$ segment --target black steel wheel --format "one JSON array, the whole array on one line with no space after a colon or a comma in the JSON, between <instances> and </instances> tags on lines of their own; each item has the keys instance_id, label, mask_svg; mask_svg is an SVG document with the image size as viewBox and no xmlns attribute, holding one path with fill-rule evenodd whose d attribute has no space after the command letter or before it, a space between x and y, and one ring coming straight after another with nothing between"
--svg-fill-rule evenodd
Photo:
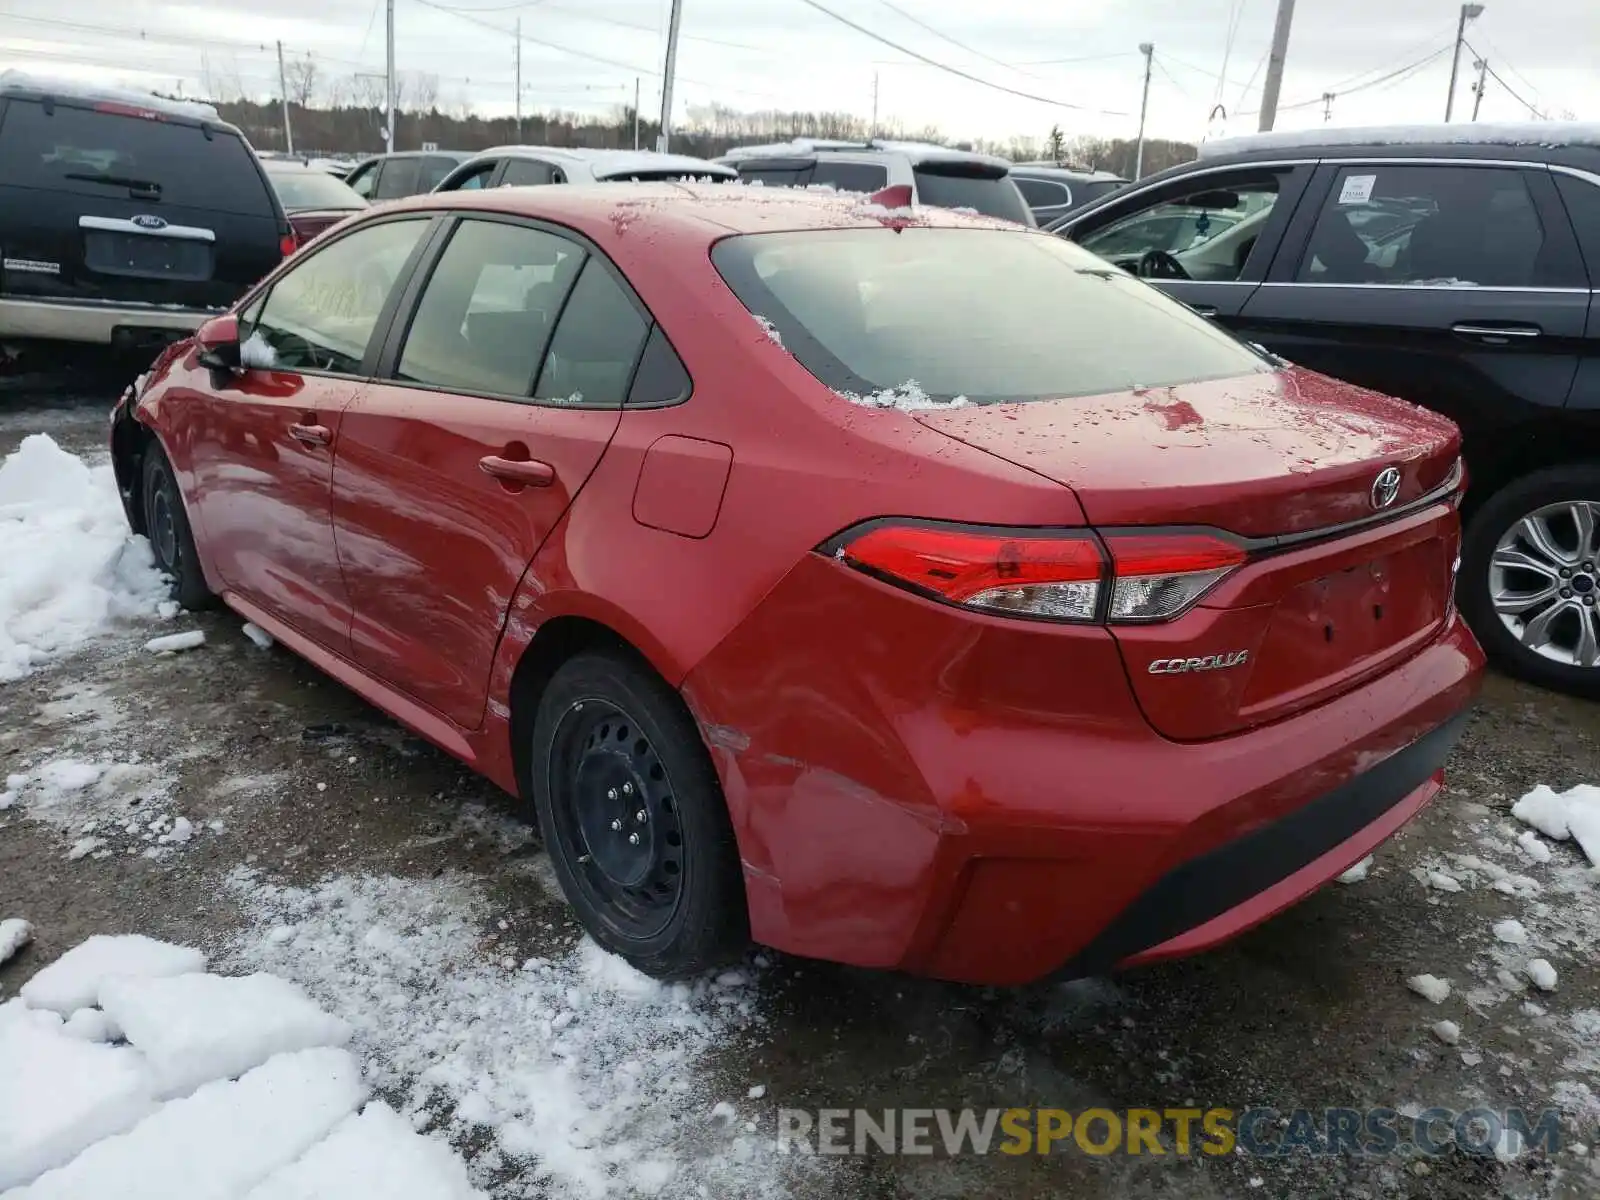
<instances>
[{"instance_id":1,"label":"black steel wheel","mask_svg":"<svg viewBox=\"0 0 1600 1200\"><path fill-rule=\"evenodd\" d=\"M172 467L160 445L152 439L145 448L141 468L141 496L145 528L157 566L171 579L173 598L185 609L203 609L215 603L215 598L204 579L182 497Z\"/></svg>"},{"instance_id":2,"label":"black steel wheel","mask_svg":"<svg viewBox=\"0 0 1600 1200\"><path fill-rule=\"evenodd\" d=\"M748 941L748 918L731 824L710 757L681 698L643 663L620 651L581 653L559 668L541 696L534 723L530 781L541 833L564 891L591 937L647 973L667 978L697 972L736 955Z\"/></svg>"}]
</instances>

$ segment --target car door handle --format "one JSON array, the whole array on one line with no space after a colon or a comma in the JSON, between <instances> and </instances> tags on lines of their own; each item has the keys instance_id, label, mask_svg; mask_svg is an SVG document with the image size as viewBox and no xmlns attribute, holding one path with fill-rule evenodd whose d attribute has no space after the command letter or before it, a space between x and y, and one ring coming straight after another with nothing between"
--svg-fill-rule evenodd
<instances>
[{"instance_id":1,"label":"car door handle","mask_svg":"<svg viewBox=\"0 0 1600 1200\"><path fill-rule=\"evenodd\" d=\"M514 460L495 455L480 457L479 466L484 473L503 481L540 487L552 485L555 478L555 470L551 464L538 460Z\"/></svg>"},{"instance_id":2,"label":"car door handle","mask_svg":"<svg viewBox=\"0 0 1600 1200\"><path fill-rule=\"evenodd\" d=\"M1505 344L1512 339L1533 339L1541 336L1542 330L1535 326L1484 326L1460 323L1452 325L1452 332L1463 337L1495 344Z\"/></svg>"},{"instance_id":3,"label":"car door handle","mask_svg":"<svg viewBox=\"0 0 1600 1200\"><path fill-rule=\"evenodd\" d=\"M1196 314L1208 319L1215 319L1218 315L1218 310L1215 306L1207 305L1189 305Z\"/></svg>"},{"instance_id":4,"label":"car door handle","mask_svg":"<svg viewBox=\"0 0 1600 1200\"><path fill-rule=\"evenodd\" d=\"M306 446L326 446L332 441L332 433L327 427L319 424L290 423L289 428L289 435Z\"/></svg>"}]
</instances>

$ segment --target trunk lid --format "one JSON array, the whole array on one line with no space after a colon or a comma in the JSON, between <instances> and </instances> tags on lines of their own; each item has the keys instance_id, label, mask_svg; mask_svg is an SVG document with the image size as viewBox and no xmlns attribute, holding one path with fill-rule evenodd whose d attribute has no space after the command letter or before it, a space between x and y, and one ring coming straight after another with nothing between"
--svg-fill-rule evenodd
<instances>
[{"instance_id":1,"label":"trunk lid","mask_svg":"<svg viewBox=\"0 0 1600 1200\"><path fill-rule=\"evenodd\" d=\"M1443 484L1459 452L1459 433L1451 422L1426 410L1294 367L1280 372L1094 397L916 412L922 424L1072 488L1093 525L1103 528L1138 525L1206 525L1251 538L1305 533L1373 516L1372 488L1379 472L1392 465L1401 472L1400 488L1388 507L1399 508Z\"/></svg>"},{"instance_id":2,"label":"trunk lid","mask_svg":"<svg viewBox=\"0 0 1600 1200\"><path fill-rule=\"evenodd\" d=\"M1087 516L1116 549L1116 529L1207 526L1249 540L1250 559L1173 621L1110 625L1139 704L1156 730L1175 740L1195 740L1221 736L1288 715L1345 692L1410 655L1439 633L1449 618L1460 531L1454 490L1420 508L1414 503L1449 482L1459 455L1459 434L1449 421L1423 410L1301 370L1086 399L916 413L923 424L1073 488ZM1400 474L1394 498L1380 507L1374 499L1378 476L1391 466ZM1393 520L1371 520L1393 509Z\"/></svg>"}]
</instances>

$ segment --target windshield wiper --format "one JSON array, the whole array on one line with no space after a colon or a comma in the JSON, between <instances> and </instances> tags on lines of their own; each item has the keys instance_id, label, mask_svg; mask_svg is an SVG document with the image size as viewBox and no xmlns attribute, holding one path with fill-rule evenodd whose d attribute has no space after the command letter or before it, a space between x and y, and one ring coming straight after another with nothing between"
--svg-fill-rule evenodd
<instances>
[{"instance_id":1,"label":"windshield wiper","mask_svg":"<svg viewBox=\"0 0 1600 1200\"><path fill-rule=\"evenodd\" d=\"M71 180L101 184L109 186L126 188L132 191L141 192L153 197L160 197L161 185L155 182L128 177L101 173L89 173L67 172L64 177Z\"/></svg>"}]
</instances>

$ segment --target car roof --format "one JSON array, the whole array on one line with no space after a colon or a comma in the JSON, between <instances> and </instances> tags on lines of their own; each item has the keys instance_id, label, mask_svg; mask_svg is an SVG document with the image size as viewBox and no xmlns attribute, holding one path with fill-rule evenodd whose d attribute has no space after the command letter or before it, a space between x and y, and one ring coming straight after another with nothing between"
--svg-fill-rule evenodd
<instances>
[{"instance_id":1,"label":"car roof","mask_svg":"<svg viewBox=\"0 0 1600 1200\"><path fill-rule=\"evenodd\" d=\"M786 142L732 147L720 156L718 161L735 164L748 160L808 157L820 154L841 153L898 155L910 160L913 165L922 162L977 162L1009 168L1012 164L1008 160L994 156L927 143L878 139L856 142L799 138Z\"/></svg>"},{"instance_id":2,"label":"car roof","mask_svg":"<svg viewBox=\"0 0 1600 1200\"><path fill-rule=\"evenodd\" d=\"M623 188L604 183L522 188L504 188L428 193L384 204L382 212L400 209L460 209L519 215L568 225L602 242L634 233L695 238L709 243L729 235L851 228L881 228L886 221L924 226L1032 231L1032 227L973 213L919 205L910 209L889 210L860 195L830 191L717 184L643 182Z\"/></svg>"},{"instance_id":3,"label":"car roof","mask_svg":"<svg viewBox=\"0 0 1600 1200\"><path fill-rule=\"evenodd\" d=\"M83 102L122 105L171 117L177 117L233 130L233 126L223 122L217 109L208 103L176 100L137 90L105 86L11 69L0 72L0 95L43 99L50 98Z\"/></svg>"},{"instance_id":4,"label":"car roof","mask_svg":"<svg viewBox=\"0 0 1600 1200\"><path fill-rule=\"evenodd\" d=\"M262 156L260 160L264 168L270 173L278 172L287 173L307 173L326 174L326 168L314 166L295 159L273 158Z\"/></svg>"},{"instance_id":5,"label":"car roof","mask_svg":"<svg viewBox=\"0 0 1600 1200\"><path fill-rule=\"evenodd\" d=\"M1068 182L1128 182L1124 178L1113 173L1086 168L1082 169L1039 163L1015 163L1011 169L1013 174L1025 177L1045 179L1056 179Z\"/></svg>"},{"instance_id":6,"label":"car roof","mask_svg":"<svg viewBox=\"0 0 1600 1200\"><path fill-rule=\"evenodd\" d=\"M1520 123L1466 123L1374 126L1275 131L1206 141L1199 148L1200 160L1257 157L1290 151L1311 152L1332 151L1358 147L1393 156L1421 150L1447 157L1488 157L1498 153L1519 158L1537 158L1553 151L1577 151L1587 158L1600 154L1600 123L1551 121Z\"/></svg>"},{"instance_id":7,"label":"car roof","mask_svg":"<svg viewBox=\"0 0 1600 1200\"><path fill-rule=\"evenodd\" d=\"M648 151L510 144L475 152L470 161L504 157L534 158L552 162L583 165L598 176L623 175L641 171L679 171L732 177L735 173L725 167L694 156Z\"/></svg>"}]
</instances>

